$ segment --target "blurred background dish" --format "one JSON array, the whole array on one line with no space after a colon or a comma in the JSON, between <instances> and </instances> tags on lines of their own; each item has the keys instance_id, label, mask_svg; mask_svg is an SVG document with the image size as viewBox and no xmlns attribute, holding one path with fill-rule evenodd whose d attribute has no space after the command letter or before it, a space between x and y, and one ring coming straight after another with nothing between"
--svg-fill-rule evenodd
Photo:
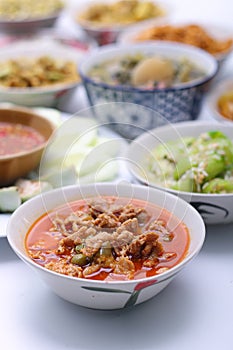
<instances>
[{"instance_id":1,"label":"blurred background dish","mask_svg":"<svg viewBox=\"0 0 233 350\"><path fill-rule=\"evenodd\" d=\"M6 33L17 34L30 33L41 29L50 27L54 26L62 11L64 7L64 2L60 0L42 0L38 1L24 0L0 0L0 30Z\"/></svg>"},{"instance_id":2,"label":"blurred background dish","mask_svg":"<svg viewBox=\"0 0 233 350\"><path fill-rule=\"evenodd\" d=\"M228 123L233 123L233 77L228 77L217 82L212 88L207 97L206 106L207 104L207 110L211 116L212 116L219 121L225 123L230 122Z\"/></svg>"},{"instance_id":3,"label":"blurred background dish","mask_svg":"<svg viewBox=\"0 0 233 350\"><path fill-rule=\"evenodd\" d=\"M6 228L11 215L22 203L42 192L48 191L54 188L68 185L109 181L116 182L122 178L130 176L123 158L128 145L127 141L111 130L98 124L94 119L89 118L88 110L83 117L70 115L51 108L21 108L19 110L28 111L34 114L40 115L50 121L54 127L53 135L46 147L41 158L40 166L26 174L15 182L8 186L0 187L0 237L6 236ZM12 104L2 103L0 106L0 110L17 110L20 108Z\"/></svg>"},{"instance_id":4,"label":"blurred background dish","mask_svg":"<svg viewBox=\"0 0 233 350\"><path fill-rule=\"evenodd\" d=\"M48 120L37 114L29 109L14 107L7 108L0 108L1 141L0 166L0 186L8 185L12 185L15 180L25 175L38 166L44 149L48 141L54 130L53 124Z\"/></svg>"},{"instance_id":5,"label":"blurred background dish","mask_svg":"<svg viewBox=\"0 0 233 350\"><path fill-rule=\"evenodd\" d=\"M232 173L233 145L233 126L224 125L210 121L196 121L165 125L143 134L134 140L129 146L126 158L129 170L138 182L170 192L191 203L200 213L207 224L223 224L233 222L233 209L232 205L233 197ZM196 168L192 166L193 160L184 141L185 137L197 139L201 134L207 132L212 132L214 146L208 149L208 144L205 152L205 139L203 139L203 145L199 147L198 167ZM189 191L190 183L197 174L197 181L208 185L213 184L212 192L205 193ZM178 178L177 183L180 189L173 189L168 186L172 165L176 166L174 171L185 176ZM165 160L159 159L155 150L159 145L161 149L160 155L164 152L169 152L169 160L171 157L171 162ZM184 169L187 162L189 162L194 175L189 178L180 170ZM228 141L220 134L220 142L218 139L218 132L223 133L231 142ZM227 175L226 179L223 178L223 169L226 169ZM156 176L156 172L151 167L153 162L153 167L157 172L161 172L161 176ZM177 140L181 140L181 148L178 149ZM225 163L226 158L230 164ZM219 149L217 143L217 142L219 142ZM219 150L223 147L222 151ZM182 178L183 186L181 183Z\"/></svg>"},{"instance_id":6,"label":"blurred background dish","mask_svg":"<svg viewBox=\"0 0 233 350\"><path fill-rule=\"evenodd\" d=\"M151 23L135 25L119 34L118 41L121 43L146 41L151 40L158 40L173 41L191 45L198 47L213 55L218 61L221 64L228 58L233 48L233 30L226 28L222 25L217 25L213 23L203 22L203 23L197 20L190 21L169 19L169 21L162 20L158 23Z\"/></svg>"},{"instance_id":7,"label":"blurred background dish","mask_svg":"<svg viewBox=\"0 0 233 350\"><path fill-rule=\"evenodd\" d=\"M81 82L78 73L78 65L82 56L84 55L84 50L75 48L55 41L49 38L22 40L2 47L0 57L1 74L0 81L0 102L8 102L25 106L36 106L51 107L56 105L59 101L61 97L64 99L74 92Z\"/></svg>"},{"instance_id":8,"label":"blurred background dish","mask_svg":"<svg viewBox=\"0 0 233 350\"><path fill-rule=\"evenodd\" d=\"M126 28L130 27L132 24L140 22L146 22L152 20L159 19L167 16L169 12L168 8L165 4L158 1L150 0L145 1L139 0L132 0L128 1L122 0L102 0L98 1L90 1L80 5L76 4L73 5L72 16L74 20L82 29L85 32L93 39L95 39L99 45L109 44L115 42L119 34Z\"/></svg>"},{"instance_id":9,"label":"blurred background dish","mask_svg":"<svg viewBox=\"0 0 233 350\"><path fill-rule=\"evenodd\" d=\"M85 57L80 65L79 72L86 90L90 105L92 106L96 117L100 122L110 124L117 131L124 136L132 139L140 133L160 125L161 121L156 115L160 114L163 118L163 122L175 122L196 119L200 111L202 101L207 84L215 76L218 67L217 62L213 56L200 49L187 45L168 42L158 42L154 43L148 42L146 43L119 45L110 45L96 49ZM157 56L168 59L178 61L186 60L191 62L203 72L202 76L193 80L168 87L160 86L156 80L156 87L151 86L147 88L139 86L109 83L103 82L100 77L96 76L93 79L90 74L93 68L97 71L99 66L110 60L117 60L121 61L124 57L138 55L142 54L146 56ZM114 76L117 72L115 66L108 72ZM105 102L109 106L104 107ZM159 68L158 73L162 73Z\"/></svg>"}]
</instances>

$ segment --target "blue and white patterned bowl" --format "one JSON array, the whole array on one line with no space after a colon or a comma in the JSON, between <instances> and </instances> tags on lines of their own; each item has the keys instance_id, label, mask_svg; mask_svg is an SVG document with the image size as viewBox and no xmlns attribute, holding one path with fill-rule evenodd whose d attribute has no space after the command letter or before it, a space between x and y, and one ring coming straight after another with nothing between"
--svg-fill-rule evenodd
<instances>
[{"instance_id":1,"label":"blue and white patterned bowl","mask_svg":"<svg viewBox=\"0 0 233 350\"><path fill-rule=\"evenodd\" d=\"M109 45L96 49L82 60L79 71L88 96L89 101L93 108L96 118L102 123L109 123L113 125L114 129L124 136L132 139L140 134L144 131L170 122L172 123L197 119L200 110L202 99L210 81L215 75L218 69L218 63L214 57L202 50L188 45L176 43L159 41L157 42L148 42L136 44L118 45ZM173 59L186 58L201 68L206 73L203 77L190 82L167 88L147 90L133 87L118 85L112 85L95 81L88 76L90 69L94 66L104 61L119 56L121 56L142 52L145 54L155 54ZM141 109L139 106L147 107ZM109 105L104 106L105 102Z\"/></svg>"}]
</instances>

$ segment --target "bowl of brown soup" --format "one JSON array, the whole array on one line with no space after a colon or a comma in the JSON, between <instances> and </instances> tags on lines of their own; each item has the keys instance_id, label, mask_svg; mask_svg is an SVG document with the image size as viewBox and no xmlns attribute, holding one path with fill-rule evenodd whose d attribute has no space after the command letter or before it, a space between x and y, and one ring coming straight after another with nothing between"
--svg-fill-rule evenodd
<instances>
[{"instance_id":1,"label":"bowl of brown soup","mask_svg":"<svg viewBox=\"0 0 233 350\"><path fill-rule=\"evenodd\" d=\"M18 107L6 108L1 107L0 110L0 186L11 185L17 179L26 175L38 166L44 149L49 139L53 132L54 128L53 124L47 119L26 108L20 108Z\"/></svg>"},{"instance_id":2,"label":"bowl of brown soup","mask_svg":"<svg viewBox=\"0 0 233 350\"><path fill-rule=\"evenodd\" d=\"M139 185L109 183L105 184L96 184L64 187L43 194L28 201L15 211L10 220L7 231L7 237L12 248L23 261L32 267L50 288L63 299L82 306L97 309L119 309L134 306L151 298L164 289L180 270L197 255L201 248L205 237L205 227L200 215L192 206L175 196L159 190Z\"/></svg>"}]
</instances>

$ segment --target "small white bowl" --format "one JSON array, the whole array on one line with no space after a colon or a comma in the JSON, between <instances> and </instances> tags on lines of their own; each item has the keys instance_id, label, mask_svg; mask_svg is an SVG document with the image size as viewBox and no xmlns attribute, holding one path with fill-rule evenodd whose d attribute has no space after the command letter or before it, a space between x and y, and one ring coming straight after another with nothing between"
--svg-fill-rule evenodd
<instances>
[{"instance_id":1,"label":"small white bowl","mask_svg":"<svg viewBox=\"0 0 233 350\"><path fill-rule=\"evenodd\" d=\"M203 244L205 236L205 226L201 217L194 208L184 201L168 193L144 186L127 184L114 184L108 183L66 187L51 191L39 196L35 197L18 208L11 217L7 229L7 237L10 245L17 255L36 272L43 281L58 295L66 300L76 304L90 308L99 309L118 309L135 305L143 302L151 298L164 289L180 270L184 268L199 252ZM37 264L28 257L25 248L25 237L29 229L34 222L46 212L51 210L58 206L68 202L80 199L95 197L101 195L116 196L140 199L157 205L171 212L186 225L190 235L190 244L188 252L185 258L174 267L158 275L146 278L142 278L137 280L121 281L101 281L72 277L60 274L44 268Z\"/></svg>"},{"instance_id":2,"label":"small white bowl","mask_svg":"<svg viewBox=\"0 0 233 350\"><path fill-rule=\"evenodd\" d=\"M80 27L88 36L96 41L100 45L104 45L113 43L118 39L119 34L131 27L135 23L125 24L118 24L114 23L110 24L100 24L98 25L90 21L80 20L77 18L93 4L114 3L118 2L118 0L105 0L95 1L91 0L77 6L77 4L71 2L70 11L71 17L76 25L80 26ZM163 18L169 17L171 10L170 6L163 1L163 2L155 0L150 0L154 3L160 7L163 12L160 16L154 18L146 19L142 21L136 23L147 23L159 21Z\"/></svg>"},{"instance_id":3,"label":"small white bowl","mask_svg":"<svg viewBox=\"0 0 233 350\"><path fill-rule=\"evenodd\" d=\"M17 20L13 21L14 20L8 20L0 19L0 30L6 34L16 35L21 34L25 34L34 32L47 28L53 27L58 19L60 15L60 11L55 14L50 16L34 19Z\"/></svg>"},{"instance_id":4,"label":"small white bowl","mask_svg":"<svg viewBox=\"0 0 233 350\"><path fill-rule=\"evenodd\" d=\"M0 102L7 102L19 105L31 107L43 106L44 107L54 107L58 104L61 97L69 96L81 84L81 80L76 82L56 84L44 87L17 88L0 86ZM3 47L1 51L0 61L6 61L10 59L15 59L23 57L31 58L35 58L43 56L49 56L55 59L70 60L77 64L77 72L78 70L78 65L85 52L56 42L49 38L35 39L18 41L18 43L13 43Z\"/></svg>"},{"instance_id":5,"label":"small white bowl","mask_svg":"<svg viewBox=\"0 0 233 350\"><path fill-rule=\"evenodd\" d=\"M220 97L226 93L232 91L233 93L233 76L221 80L213 86L207 97L206 102L207 109L208 113L218 121L224 123L229 123L233 125L233 120L231 120L221 114L218 107L218 101Z\"/></svg>"},{"instance_id":6,"label":"small white bowl","mask_svg":"<svg viewBox=\"0 0 233 350\"><path fill-rule=\"evenodd\" d=\"M199 121L193 122L186 122L168 125L157 128L143 134L136 139L129 145L126 158L127 160L127 167L133 176L139 183L167 191L168 192L174 194L188 202L196 208L202 216L206 224L223 224L233 222L233 193L225 194L215 194L195 193L178 191L163 187L154 181L149 176L147 161L150 154L153 149L160 144L180 138L188 136L195 137L206 131L217 130L221 131L233 141L233 126L225 125L218 123Z\"/></svg>"},{"instance_id":7,"label":"small white bowl","mask_svg":"<svg viewBox=\"0 0 233 350\"><path fill-rule=\"evenodd\" d=\"M57 11L44 16L34 17L21 18L9 19L5 17L1 16L0 17L0 31L6 33L4 34L19 35L26 34L49 28L53 27L59 18L63 10L63 8L61 8L61 9Z\"/></svg>"}]
</instances>

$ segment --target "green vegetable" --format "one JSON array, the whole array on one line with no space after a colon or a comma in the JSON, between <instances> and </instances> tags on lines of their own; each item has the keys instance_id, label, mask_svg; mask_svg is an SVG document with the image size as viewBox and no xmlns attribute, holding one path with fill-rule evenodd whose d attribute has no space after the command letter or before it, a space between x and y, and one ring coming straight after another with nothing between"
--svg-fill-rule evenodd
<instances>
[{"instance_id":1,"label":"green vegetable","mask_svg":"<svg viewBox=\"0 0 233 350\"><path fill-rule=\"evenodd\" d=\"M225 162L224 157L221 157L217 158L215 154L214 154L207 158L203 161L204 165L203 164L203 169L206 173L206 175L200 183L202 183L209 180L214 178L220 174L225 170Z\"/></svg>"},{"instance_id":2,"label":"green vegetable","mask_svg":"<svg viewBox=\"0 0 233 350\"><path fill-rule=\"evenodd\" d=\"M72 184L77 182L98 182L113 179L117 174L119 170L118 165L112 163L122 146L122 140L105 138L98 135L98 126L95 121L89 118L79 117L69 119L54 133L52 141L46 149L40 165L40 176L43 181L48 181L55 187L67 184ZM63 184L60 176L64 177Z\"/></svg>"},{"instance_id":3,"label":"green vegetable","mask_svg":"<svg viewBox=\"0 0 233 350\"><path fill-rule=\"evenodd\" d=\"M47 78L52 81L61 80L65 78L65 74L64 74L60 72L54 71L49 72L47 74Z\"/></svg>"},{"instance_id":4,"label":"green vegetable","mask_svg":"<svg viewBox=\"0 0 233 350\"><path fill-rule=\"evenodd\" d=\"M213 131L202 133L196 138L187 137L163 144L161 144L152 151L152 155L149 160L149 179L161 185L180 191L194 192L215 193L224 193L233 192L233 143L228 137L221 132L213 130Z\"/></svg>"},{"instance_id":5,"label":"green vegetable","mask_svg":"<svg viewBox=\"0 0 233 350\"><path fill-rule=\"evenodd\" d=\"M176 162L176 160L180 158L181 154L182 154L185 152L186 144L190 139L188 140L182 140L184 141L183 143L179 140L173 141L166 143L161 144L154 149L153 151L153 155L158 159L167 159L171 161L172 162Z\"/></svg>"},{"instance_id":6,"label":"green vegetable","mask_svg":"<svg viewBox=\"0 0 233 350\"><path fill-rule=\"evenodd\" d=\"M21 200L24 202L33 197L41 193L41 192L45 192L50 190L53 188L51 184L47 182L34 180L20 179L15 183L15 186L17 186Z\"/></svg>"},{"instance_id":7,"label":"green vegetable","mask_svg":"<svg viewBox=\"0 0 233 350\"><path fill-rule=\"evenodd\" d=\"M75 251L78 253L80 253L84 246L83 244L80 244L75 247Z\"/></svg>"},{"instance_id":8,"label":"green vegetable","mask_svg":"<svg viewBox=\"0 0 233 350\"><path fill-rule=\"evenodd\" d=\"M89 258L83 254L81 253L74 255L71 260L72 263L80 266L84 266L84 265L88 264L89 260Z\"/></svg>"},{"instance_id":9,"label":"green vegetable","mask_svg":"<svg viewBox=\"0 0 233 350\"><path fill-rule=\"evenodd\" d=\"M61 169L56 169L47 173L44 174L40 177L41 181L50 183L54 188L70 185L75 184L77 181L77 175L74 167L72 166L69 167Z\"/></svg>"},{"instance_id":10,"label":"green vegetable","mask_svg":"<svg viewBox=\"0 0 233 350\"><path fill-rule=\"evenodd\" d=\"M102 247L101 247L99 251L99 255L102 256L108 257L112 256L112 250L111 246L109 242L105 242L107 243L104 243Z\"/></svg>"},{"instance_id":11,"label":"green vegetable","mask_svg":"<svg viewBox=\"0 0 233 350\"><path fill-rule=\"evenodd\" d=\"M18 190L19 189L15 186L10 186L12 187L8 187L0 189L0 212L12 212L18 208L20 206L21 202L20 196Z\"/></svg>"},{"instance_id":12,"label":"green vegetable","mask_svg":"<svg viewBox=\"0 0 233 350\"><path fill-rule=\"evenodd\" d=\"M203 193L232 193L233 191L233 181L231 180L227 180L219 178L216 178L212 180L203 185L202 189Z\"/></svg>"},{"instance_id":13,"label":"green vegetable","mask_svg":"<svg viewBox=\"0 0 233 350\"><path fill-rule=\"evenodd\" d=\"M193 177L189 175L189 173L186 174L188 175L184 174L186 175L182 177L176 182L172 185L171 184L171 188L180 191L191 192L195 192L196 188L196 185Z\"/></svg>"},{"instance_id":14,"label":"green vegetable","mask_svg":"<svg viewBox=\"0 0 233 350\"><path fill-rule=\"evenodd\" d=\"M191 170L192 165L189 158L181 156L181 158L177 160L177 162L175 166L174 175L174 179L177 180L181 178L183 174L185 174L190 168Z\"/></svg>"}]
</instances>

